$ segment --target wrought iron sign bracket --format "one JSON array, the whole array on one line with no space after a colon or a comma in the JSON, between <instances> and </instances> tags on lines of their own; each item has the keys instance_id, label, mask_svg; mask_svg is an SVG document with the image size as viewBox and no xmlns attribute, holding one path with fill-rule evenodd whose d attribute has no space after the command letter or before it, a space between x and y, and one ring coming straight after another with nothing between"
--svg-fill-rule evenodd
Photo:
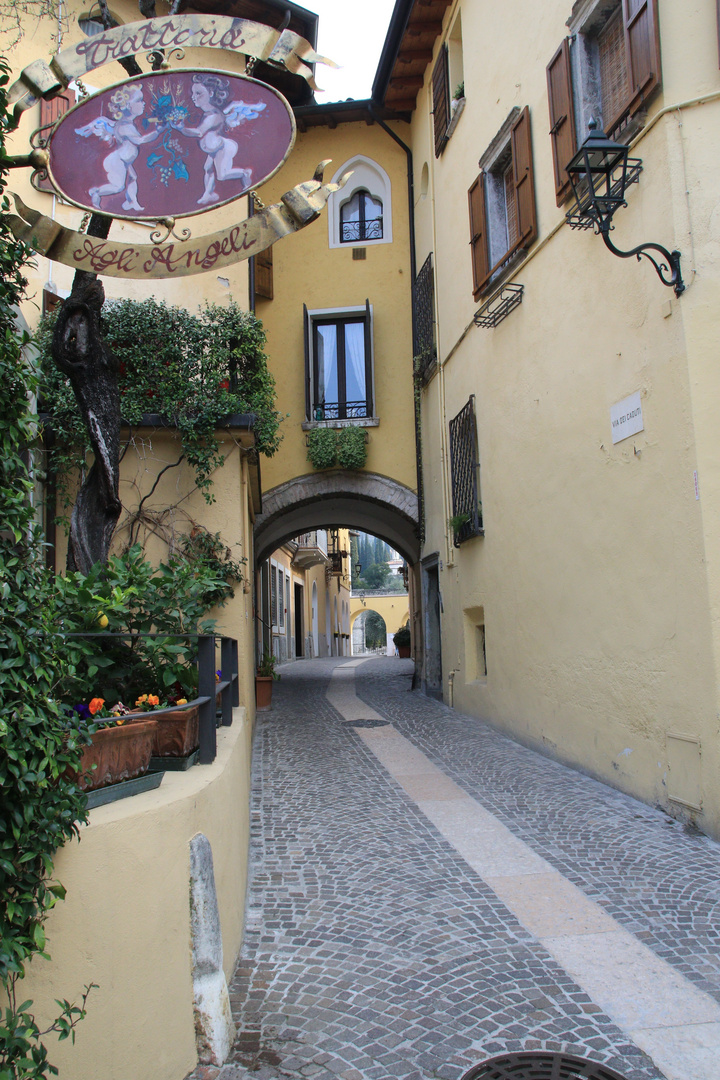
<instances>
[{"instance_id":1,"label":"wrought iron sign bracket","mask_svg":"<svg viewBox=\"0 0 720 1080\"><path fill-rule=\"evenodd\" d=\"M681 253L677 250L670 252L663 246L653 242L640 245L628 251L622 251L615 246L609 236L609 222L608 226L600 229L606 247L615 255L621 258L629 258L635 256L639 262L644 257L651 262L663 284L674 289L675 294L678 298L685 289L680 266ZM658 261L649 251L658 252L661 257Z\"/></svg>"},{"instance_id":2,"label":"wrought iron sign bracket","mask_svg":"<svg viewBox=\"0 0 720 1080\"><path fill-rule=\"evenodd\" d=\"M505 284L486 301L474 316L475 325L485 328L495 328L517 307L521 304L525 287L519 283L511 282Z\"/></svg>"}]
</instances>

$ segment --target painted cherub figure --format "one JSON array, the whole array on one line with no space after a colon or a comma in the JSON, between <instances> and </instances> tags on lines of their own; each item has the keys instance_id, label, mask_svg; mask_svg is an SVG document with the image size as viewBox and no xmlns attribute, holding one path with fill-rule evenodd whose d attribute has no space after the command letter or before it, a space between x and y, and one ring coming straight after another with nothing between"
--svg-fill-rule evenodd
<instances>
[{"instance_id":1,"label":"painted cherub figure","mask_svg":"<svg viewBox=\"0 0 720 1080\"><path fill-rule=\"evenodd\" d=\"M102 115L83 127L76 129L76 133L86 138L94 135L109 143L114 143L116 148L102 161L108 182L99 186L91 187L88 191L93 207L100 208L100 200L105 196L125 193L125 201L121 204L124 210L144 211L138 200L138 178L134 166L141 145L151 142L159 136L158 128L142 136L135 126L135 120L144 113L145 103L142 87L133 84L119 87L110 99L109 111L116 118L112 121Z\"/></svg>"},{"instance_id":2,"label":"painted cherub figure","mask_svg":"<svg viewBox=\"0 0 720 1080\"><path fill-rule=\"evenodd\" d=\"M224 128L234 129L247 120L256 119L266 107L266 103L248 104L237 100L225 105L230 92L228 79L211 73L198 73L193 76L191 95L193 103L203 114L198 127L187 127L181 122L171 123L176 130L187 136L199 139L199 146L207 155L204 167L204 193L196 202L201 205L219 201L220 196L216 190L216 181L241 180L246 189L250 186L252 179L252 169L234 167L234 160L238 150L237 142L222 135Z\"/></svg>"}]
</instances>

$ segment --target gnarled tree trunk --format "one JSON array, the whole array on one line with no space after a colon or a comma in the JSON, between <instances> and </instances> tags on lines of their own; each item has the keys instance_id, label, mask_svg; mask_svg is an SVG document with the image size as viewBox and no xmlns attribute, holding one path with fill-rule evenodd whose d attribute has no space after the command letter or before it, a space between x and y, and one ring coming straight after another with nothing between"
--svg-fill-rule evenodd
<instances>
[{"instance_id":1,"label":"gnarled tree trunk","mask_svg":"<svg viewBox=\"0 0 720 1080\"><path fill-rule=\"evenodd\" d=\"M120 400L117 377L117 363L102 338L100 314L104 299L103 285L93 276L77 274L71 295L62 305L54 333L52 348L53 359L62 372L69 378L88 430L95 460L81 487L72 510L67 565L68 569L87 573L97 561L107 562L112 537L122 509L119 494L120 427Z\"/></svg>"}]
</instances>

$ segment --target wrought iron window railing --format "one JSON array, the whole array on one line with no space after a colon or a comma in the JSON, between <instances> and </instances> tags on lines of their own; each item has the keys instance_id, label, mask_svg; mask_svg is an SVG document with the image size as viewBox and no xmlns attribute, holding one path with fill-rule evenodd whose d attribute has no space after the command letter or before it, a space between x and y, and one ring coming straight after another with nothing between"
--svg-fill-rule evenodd
<instances>
[{"instance_id":1,"label":"wrought iron window railing","mask_svg":"<svg viewBox=\"0 0 720 1080\"><path fill-rule=\"evenodd\" d=\"M315 421L345 419L360 419L370 417L367 400L361 401L335 402L324 402L316 406L314 417Z\"/></svg>"},{"instance_id":2,"label":"wrought iron window railing","mask_svg":"<svg viewBox=\"0 0 720 1080\"><path fill-rule=\"evenodd\" d=\"M374 240L383 238L383 223L381 218L364 221L341 222L341 242L346 243L350 242Z\"/></svg>"},{"instance_id":3,"label":"wrought iron window railing","mask_svg":"<svg viewBox=\"0 0 720 1080\"><path fill-rule=\"evenodd\" d=\"M475 396L471 395L468 402L449 423L451 476L453 511L452 525L454 534L454 545L458 548L464 541L483 533L482 511L479 496L479 464L477 450L477 431L475 411Z\"/></svg>"},{"instance_id":4,"label":"wrought iron window railing","mask_svg":"<svg viewBox=\"0 0 720 1080\"><path fill-rule=\"evenodd\" d=\"M415 279L412 292L413 316L413 353L417 370L420 375L424 375L436 361L434 308L434 278L432 262L432 253L430 253Z\"/></svg>"}]
</instances>

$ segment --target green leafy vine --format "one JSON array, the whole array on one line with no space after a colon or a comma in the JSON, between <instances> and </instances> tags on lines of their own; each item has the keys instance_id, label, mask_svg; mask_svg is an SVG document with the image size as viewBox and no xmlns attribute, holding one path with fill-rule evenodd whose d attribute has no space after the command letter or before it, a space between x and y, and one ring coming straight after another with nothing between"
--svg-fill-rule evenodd
<instances>
[{"instance_id":1,"label":"green leafy vine","mask_svg":"<svg viewBox=\"0 0 720 1080\"><path fill-rule=\"evenodd\" d=\"M52 906L65 895L62 886L52 880L55 851L77 834L79 823L87 819L86 798L74 781L87 738L72 727L57 701L57 685L68 672L68 664L57 629L57 613L53 583L44 566L42 538L33 513L33 482L28 463L28 449L37 437L37 420L28 405L38 386L38 374L28 361L28 336L18 330L18 307L25 285L21 269L29 254L12 236L5 220L0 216L0 372L0 592L3 614L0 624L0 908L0 983L6 1000L0 1032L0 1079L5 1080L37 1080L58 1073L48 1060L42 1039L52 1031L60 1038L73 1037L75 1025L84 1015L86 995L81 1006L60 1002L61 1016L42 1032L33 1019L30 1000L18 1002L18 986L32 957L46 957L44 922ZM0 60L0 197L3 212L9 209L5 188L5 139L9 129L7 95L9 68Z\"/></svg>"},{"instance_id":2,"label":"green leafy vine","mask_svg":"<svg viewBox=\"0 0 720 1080\"><path fill-rule=\"evenodd\" d=\"M279 446L281 417L275 407L275 382L266 364L264 331L260 320L234 303L224 306L209 303L197 314L149 298L143 301L125 300L106 302L103 312L103 332L108 345L117 360L123 419L131 428L139 425L147 414L159 415L160 421L178 428L184 457L194 470L195 481L208 503L213 501L212 476L225 460L215 432L234 413L254 413L258 451L270 457ZM66 508L72 498L74 477L85 471L89 448L87 434L71 386L54 364L50 352L55 316L44 318L36 335L42 377L40 389L42 411L48 415L52 438L49 467L56 474Z\"/></svg>"}]
</instances>

